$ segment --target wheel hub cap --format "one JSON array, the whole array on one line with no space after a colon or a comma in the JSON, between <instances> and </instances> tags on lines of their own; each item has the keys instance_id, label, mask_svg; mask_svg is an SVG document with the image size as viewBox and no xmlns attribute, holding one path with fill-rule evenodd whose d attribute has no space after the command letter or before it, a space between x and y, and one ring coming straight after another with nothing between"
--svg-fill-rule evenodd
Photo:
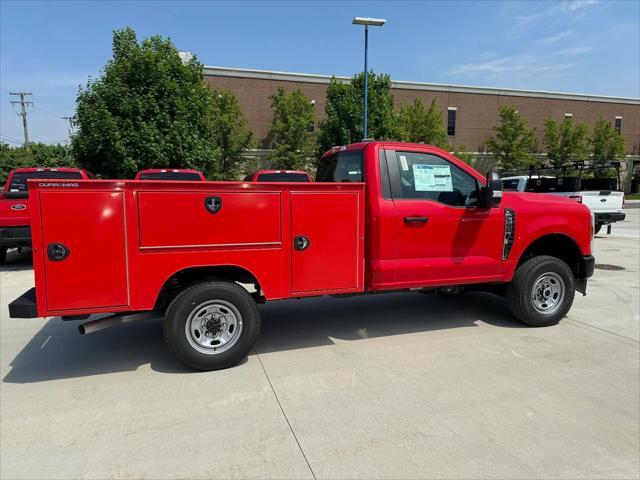
<instances>
[{"instance_id":1,"label":"wheel hub cap","mask_svg":"<svg viewBox=\"0 0 640 480\"><path fill-rule=\"evenodd\" d=\"M540 276L534 283L532 294L532 302L535 310L542 314L549 315L555 313L563 304L565 293L565 283L561 276L551 271Z\"/></svg>"},{"instance_id":2,"label":"wheel hub cap","mask_svg":"<svg viewBox=\"0 0 640 480\"><path fill-rule=\"evenodd\" d=\"M209 354L219 354L229 349L236 344L241 335L243 326L242 317L237 308L230 303L223 300L214 300L201 303L194 307L189 315L185 324L185 334L190 345L200 353Z\"/></svg>"}]
</instances>

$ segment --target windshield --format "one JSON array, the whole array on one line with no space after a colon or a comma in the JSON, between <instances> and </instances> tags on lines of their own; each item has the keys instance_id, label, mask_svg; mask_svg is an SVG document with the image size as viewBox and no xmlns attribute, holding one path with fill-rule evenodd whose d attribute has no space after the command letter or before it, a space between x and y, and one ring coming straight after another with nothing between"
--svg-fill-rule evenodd
<instances>
[{"instance_id":1,"label":"windshield","mask_svg":"<svg viewBox=\"0 0 640 480\"><path fill-rule=\"evenodd\" d=\"M201 181L201 177L198 173L188 172L150 172L141 174L140 179L143 180L173 180L196 181Z\"/></svg>"},{"instance_id":2,"label":"windshield","mask_svg":"<svg viewBox=\"0 0 640 480\"><path fill-rule=\"evenodd\" d=\"M47 171L19 172L14 173L9 186L9 191L16 191L21 192L29 190L28 189L27 179L83 179L81 172L77 171L53 171L49 170Z\"/></svg>"},{"instance_id":3,"label":"windshield","mask_svg":"<svg viewBox=\"0 0 640 480\"><path fill-rule=\"evenodd\" d=\"M259 175L257 181L260 182L308 182L309 180L308 175L301 173L264 173Z\"/></svg>"}]
</instances>

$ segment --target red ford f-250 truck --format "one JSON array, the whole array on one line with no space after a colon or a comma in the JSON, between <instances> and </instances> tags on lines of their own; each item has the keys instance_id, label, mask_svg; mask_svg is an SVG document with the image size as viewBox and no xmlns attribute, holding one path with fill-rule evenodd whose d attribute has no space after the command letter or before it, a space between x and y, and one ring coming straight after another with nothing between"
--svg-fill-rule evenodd
<instances>
[{"instance_id":1,"label":"red ford f-250 truck","mask_svg":"<svg viewBox=\"0 0 640 480\"><path fill-rule=\"evenodd\" d=\"M0 193L0 265L4 262L7 249L27 247L31 245L31 235L28 184L28 179L54 180L69 179L87 179L92 176L85 170L67 167L51 168L29 168L17 168L10 172L6 182L4 191Z\"/></svg>"},{"instance_id":2,"label":"red ford f-250 truck","mask_svg":"<svg viewBox=\"0 0 640 480\"><path fill-rule=\"evenodd\" d=\"M90 321L79 327L84 334L114 323L138 318L149 311L164 315L164 336L173 353L194 369L210 370L232 366L249 353L262 327L256 303L298 297L359 294L382 291L481 288L504 294L515 317L532 326L555 325L571 308L575 290L585 293L587 279L593 272L591 215L586 207L568 199L502 191L499 179L489 176L489 180L445 151L428 145L379 142L365 142L334 149L322 156L315 183L286 183L111 181L32 183L34 260L36 287L10 304L10 317L60 316L67 320L94 313L116 312L114 316Z\"/></svg>"}]
</instances>

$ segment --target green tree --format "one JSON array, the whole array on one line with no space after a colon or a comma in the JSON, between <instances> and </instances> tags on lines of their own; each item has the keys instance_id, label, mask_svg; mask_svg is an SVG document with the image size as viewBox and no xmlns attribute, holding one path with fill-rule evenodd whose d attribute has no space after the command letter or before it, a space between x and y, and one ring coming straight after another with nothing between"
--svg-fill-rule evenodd
<instances>
[{"instance_id":1,"label":"green tree","mask_svg":"<svg viewBox=\"0 0 640 480\"><path fill-rule=\"evenodd\" d=\"M452 154L457 158L470 165L474 162L474 153L468 152L467 148L463 145L454 145L449 147L452 149Z\"/></svg>"},{"instance_id":2,"label":"green tree","mask_svg":"<svg viewBox=\"0 0 640 480\"><path fill-rule=\"evenodd\" d=\"M51 145L40 143L31 143L27 152L23 147L12 147L5 143L0 143L0 184L4 184L10 171L16 168L33 167L74 167L78 165L71 158L69 146L58 144Z\"/></svg>"},{"instance_id":3,"label":"green tree","mask_svg":"<svg viewBox=\"0 0 640 480\"><path fill-rule=\"evenodd\" d=\"M421 99L417 98L412 104L401 106L399 113L399 126L402 140L410 142L421 142L439 147L445 149L449 149L449 143L443 120L442 113L438 107L435 99L433 99L428 109L426 109Z\"/></svg>"},{"instance_id":4,"label":"green tree","mask_svg":"<svg viewBox=\"0 0 640 480\"><path fill-rule=\"evenodd\" d=\"M548 159L552 162L553 166L558 167L568 162L575 160L585 160L588 154L588 129L585 123L577 123L571 118L565 118L562 122L558 122L550 118L546 118L544 122L544 143L547 153Z\"/></svg>"},{"instance_id":5,"label":"green tree","mask_svg":"<svg viewBox=\"0 0 640 480\"><path fill-rule=\"evenodd\" d=\"M364 73L362 72L353 77L350 83L346 83L333 78L327 88L325 110L326 117L320 124L320 131L318 139L318 157L333 146L344 145L361 141L363 134L363 120L364 100L363 96L364 78ZM389 75L370 73L368 83L368 137L380 140L399 140L401 135L398 126L397 115L394 111L394 102L391 90L391 81Z\"/></svg>"},{"instance_id":6,"label":"green tree","mask_svg":"<svg viewBox=\"0 0 640 480\"><path fill-rule=\"evenodd\" d=\"M251 147L253 143L252 132L248 129L246 120L242 112L239 104L233 93L227 90L212 91L213 103L213 112L212 125L215 142L220 151L221 157L218 172L210 177L217 179L234 180L240 172L243 161L242 154L244 150Z\"/></svg>"},{"instance_id":7,"label":"green tree","mask_svg":"<svg viewBox=\"0 0 640 480\"><path fill-rule=\"evenodd\" d=\"M592 134L589 142L591 157L591 161L594 167L594 177L598 178L600 177L607 176L610 172L607 164L625 155L624 137L618 134L611 123L600 117L594 125Z\"/></svg>"},{"instance_id":8,"label":"green tree","mask_svg":"<svg viewBox=\"0 0 640 480\"><path fill-rule=\"evenodd\" d=\"M128 28L113 32L113 57L108 62L97 79L89 81L85 88L80 88L77 98L76 117L78 132L72 138L72 152L79 164L104 177L132 177L139 169L155 167L174 167L197 168L212 176L218 176L220 152L217 147L212 123L213 109L211 92L203 80L203 67L195 57L184 63L170 40L156 35L138 43L134 30Z\"/></svg>"},{"instance_id":9,"label":"green tree","mask_svg":"<svg viewBox=\"0 0 640 480\"><path fill-rule=\"evenodd\" d=\"M315 143L314 135L310 130L315 121L315 108L307 96L300 90L286 92L283 88L279 88L274 94L270 96L273 115L272 123L269 129L269 133L273 149L270 159L274 168L283 169L298 169L305 168L308 161L313 154Z\"/></svg>"},{"instance_id":10,"label":"green tree","mask_svg":"<svg viewBox=\"0 0 640 480\"><path fill-rule=\"evenodd\" d=\"M511 170L525 167L533 162L533 158L531 154L535 149L536 145L535 129L529 129L527 126L527 120L513 107L509 105L504 105L500 107L500 125L494 127L495 136L490 138L486 143L486 147L493 155L498 164L505 170Z\"/></svg>"}]
</instances>

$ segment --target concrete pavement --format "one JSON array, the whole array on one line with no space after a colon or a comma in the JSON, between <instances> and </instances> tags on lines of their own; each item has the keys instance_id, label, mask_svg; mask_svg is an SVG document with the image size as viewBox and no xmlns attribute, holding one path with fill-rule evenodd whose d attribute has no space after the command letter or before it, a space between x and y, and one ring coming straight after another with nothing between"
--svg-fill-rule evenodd
<instances>
[{"instance_id":1,"label":"concrete pavement","mask_svg":"<svg viewBox=\"0 0 640 480\"><path fill-rule=\"evenodd\" d=\"M344 299L323 298L281 302L261 306L263 333L253 354L240 366L220 372L194 373L186 370L165 351L159 320L119 326L81 338L76 332L77 322L8 319L6 304L33 284L32 270L14 255L0 273L0 477L5 478L459 478L638 478L640 448L639 237L619 235L615 225L613 235L595 239L597 263L625 266L623 271L596 271L587 297L577 297L569 317L554 328L528 329L512 319L502 299L484 294L454 296L394 294Z\"/></svg>"}]
</instances>

